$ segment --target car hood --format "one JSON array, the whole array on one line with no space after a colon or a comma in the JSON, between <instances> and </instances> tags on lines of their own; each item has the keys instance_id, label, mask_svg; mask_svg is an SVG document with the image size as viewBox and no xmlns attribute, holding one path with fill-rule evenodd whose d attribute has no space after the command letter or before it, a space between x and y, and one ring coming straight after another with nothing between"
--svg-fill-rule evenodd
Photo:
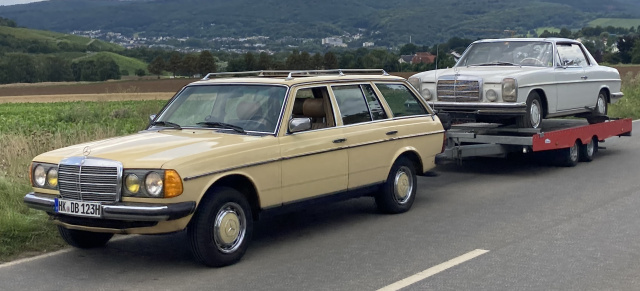
<instances>
[{"instance_id":1,"label":"car hood","mask_svg":"<svg viewBox=\"0 0 640 291\"><path fill-rule=\"evenodd\" d=\"M484 82L493 83L500 83L505 78L509 77L514 78L518 78L522 76L540 72L546 70L552 70L552 68L542 67L522 66L471 66L467 67L458 67L421 72L410 77L411 78L419 78L423 82L434 82L442 76L449 76L458 74L461 76L473 76L482 78Z\"/></svg>"},{"instance_id":2,"label":"car hood","mask_svg":"<svg viewBox=\"0 0 640 291\"><path fill-rule=\"evenodd\" d=\"M122 162L124 168L162 168L168 165L174 168L186 164L192 163L214 158L221 159L226 157L239 163L244 161L236 156L248 157L247 152L257 149L269 148L268 144L277 143L274 136L257 136L225 133L209 130L184 130L143 131L135 134L80 144L51 151L35 157L34 161L53 163L58 163L64 158L76 156L86 156L113 160Z\"/></svg>"}]
</instances>

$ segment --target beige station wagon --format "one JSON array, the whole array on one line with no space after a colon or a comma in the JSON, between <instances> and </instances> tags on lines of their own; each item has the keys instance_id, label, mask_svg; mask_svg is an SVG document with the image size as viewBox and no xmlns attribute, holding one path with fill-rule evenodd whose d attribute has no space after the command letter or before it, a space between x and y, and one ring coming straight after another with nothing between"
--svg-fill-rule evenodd
<instances>
[{"instance_id":1,"label":"beige station wagon","mask_svg":"<svg viewBox=\"0 0 640 291\"><path fill-rule=\"evenodd\" d=\"M381 70L334 70L289 72L273 71L210 74L202 80L189 84L176 94L152 121L147 129L135 134L87 143L50 151L34 158L30 170L33 191L25 196L24 201L30 207L46 211L56 223L63 239L72 246L86 248L103 246L116 234L157 234L186 230L194 258L209 266L223 266L235 263L243 256L251 239L254 220L268 214L309 207L316 203L373 195L379 209L387 214L409 211L416 197L417 177L435 166L435 155L442 151L444 130L437 116L405 79L389 75Z\"/></svg>"}]
</instances>

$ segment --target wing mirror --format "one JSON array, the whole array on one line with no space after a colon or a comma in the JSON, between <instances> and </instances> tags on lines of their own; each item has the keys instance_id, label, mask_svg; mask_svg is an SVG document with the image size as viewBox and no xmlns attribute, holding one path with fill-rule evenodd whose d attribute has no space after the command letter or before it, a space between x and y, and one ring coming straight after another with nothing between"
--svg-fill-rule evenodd
<instances>
[{"instance_id":1,"label":"wing mirror","mask_svg":"<svg viewBox=\"0 0 640 291\"><path fill-rule=\"evenodd\" d=\"M303 118L293 118L289 121L288 128L290 133L300 132L303 131L310 130L311 128L311 119L307 117Z\"/></svg>"}]
</instances>

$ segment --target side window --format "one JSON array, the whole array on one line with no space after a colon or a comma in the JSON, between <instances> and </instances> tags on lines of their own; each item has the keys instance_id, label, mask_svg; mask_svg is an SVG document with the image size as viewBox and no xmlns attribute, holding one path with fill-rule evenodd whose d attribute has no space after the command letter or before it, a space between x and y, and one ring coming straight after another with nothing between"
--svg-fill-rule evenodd
<instances>
[{"instance_id":1,"label":"side window","mask_svg":"<svg viewBox=\"0 0 640 291\"><path fill-rule=\"evenodd\" d=\"M371 85L365 84L366 85L361 85L361 87L367 100L367 104L371 113L371 117L375 120L386 119L387 116L380 102L375 94L373 87Z\"/></svg>"},{"instance_id":2,"label":"side window","mask_svg":"<svg viewBox=\"0 0 640 291\"><path fill-rule=\"evenodd\" d=\"M312 130L336 126L333 116L333 112L329 98L328 89L325 85L320 87L304 88L298 89L296 93L292 115L294 118L305 117L310 118L312 123Z\"/></svg>"},{"instance_id":3,"label":"side window","mask_svg":"<svg viewBox=\"0 0 640 291\"><path fill-rule=\"evenodd\" d=\"M370 121L372 120L363 92L359 85L349 85L347 86L336 86L332 87L344 125L353 124Z\"/></svg>"},{"instance_id":4,"label":"side window","mask_svg":"<svg viewBox=\"0 0 640 291\"><path fill-rule=\"evenodd\" d=\"M403 84L392 84L376 83L377 88L381 92L388 104L395 118L396 117L427 114L427 111L414 94Z\"/></svg>"},{"instance_id":5,"label":"side window","mask_svg":"<svg viewBox=\"0 0 640 291\"><path fill-rule=\"evenodd\" d=\"M557 46L558 52L560 59L560 64L563 66L578 66L582 67L590 65L582 50L578 44L564 44L558 43Z\"/></svg>"}]
</instances>

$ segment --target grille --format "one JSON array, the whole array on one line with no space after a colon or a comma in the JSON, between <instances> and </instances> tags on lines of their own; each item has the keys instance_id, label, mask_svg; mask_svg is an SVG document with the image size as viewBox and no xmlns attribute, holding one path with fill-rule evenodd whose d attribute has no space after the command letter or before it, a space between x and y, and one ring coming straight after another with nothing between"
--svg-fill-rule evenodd
<instances>
[{"instance_id":1,"label":"grille","mask_svg":"<svg viewBox=\"0 0 640 291\"><path fill-rule=\"evenodd\" d=\"M121 166L116 162L110 162L106 160L80 157L81 158L71 158L63 160L59 165L59 170L58 185L61 197L67 199L102 202L111 202L119 200L119 190L121 171ZM95 166L91 164L105 164L108 166Z\"/></svg>"},{"instance_id":2,"label":"grille","mask_svg":"<svg viewBox=\"0 0 640 291\"><path fill-rule=\"evenodd\" d=\"M453 79L439 79L437 85L437 94L438 100L443 101L466 102L476 102L481 100L481 86L479 81L477 80L459 79L455 78Z\"/></svg>"}]
</instances>

